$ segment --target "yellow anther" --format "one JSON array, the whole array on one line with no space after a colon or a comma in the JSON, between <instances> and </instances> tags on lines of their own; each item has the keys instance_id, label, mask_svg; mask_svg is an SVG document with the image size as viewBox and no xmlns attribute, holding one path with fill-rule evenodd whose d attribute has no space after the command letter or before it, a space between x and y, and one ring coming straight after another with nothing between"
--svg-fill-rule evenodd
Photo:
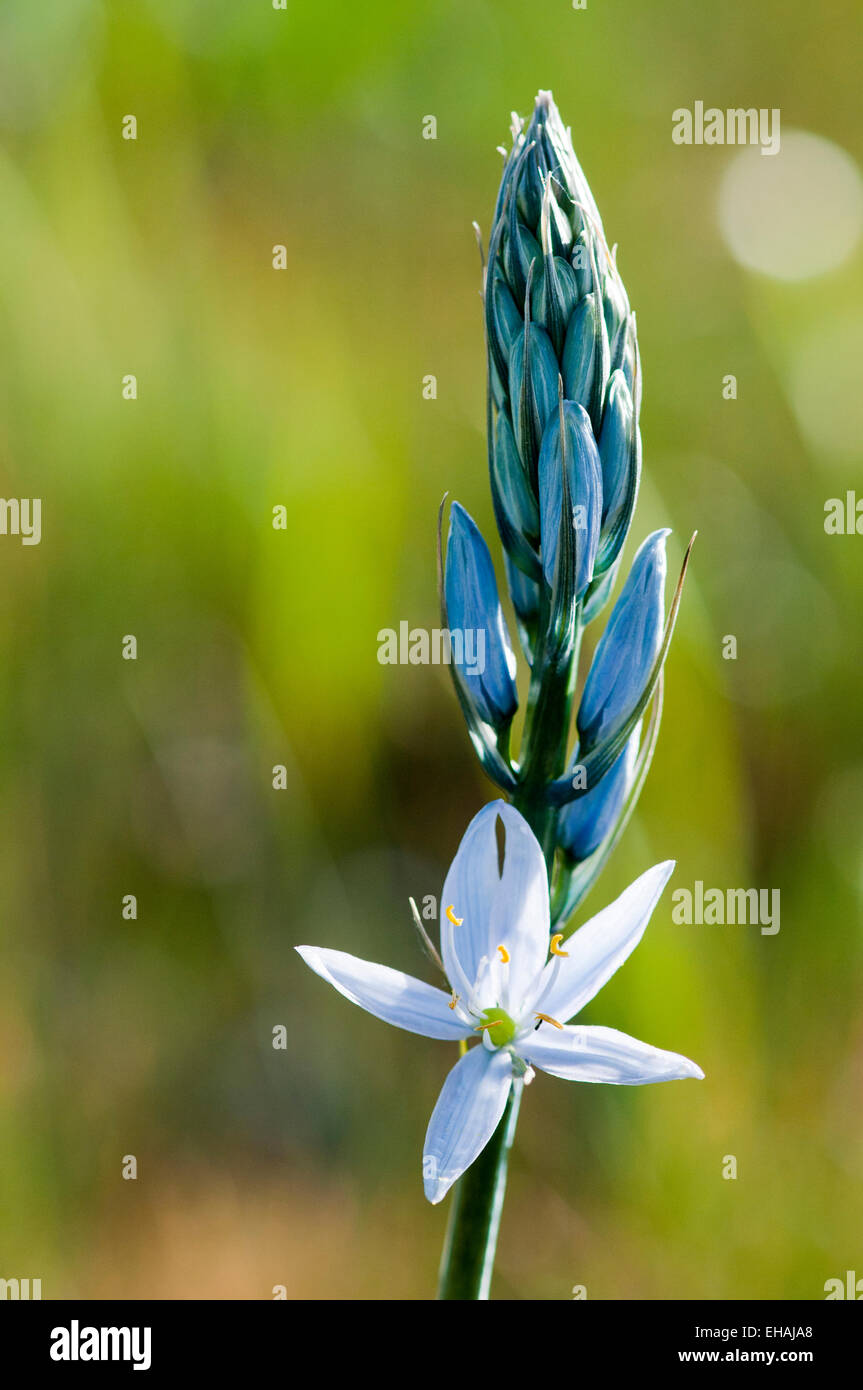
<instances>
[{"instance_id":1,"label":"yellow anther","mask_svg":"<svg viewBox=\"0 0 863 1390\"><path fill-rule=\"evenodd\" d=\"M564 939L563 933L556 933L551 939L549 949L552 955L560 957L566 957L570 954L568 952L560 949L560 944Z\"/></svg>"},{"instance_id":2,"label":"yellow anther","mask_svg":"<svg viewBox=\"0 0 863 1390\"><path fill-rule=\"evenodd\" d=\"M453 1011L456 1007L457 1003L460 996L453 991L452 994L452 998L448 1006Z\"/></svg>"},{"instance_id":3,"label":"yellow anther","mask_svg":"<svg viewBox=\"0 0 863 1390\"><path fill-rule=\"evenodd\" d=\"M463 919L455 916L454 909L454 905L450 904L446 909L446 915L449 921L454 925L460 925L463 923Z\"/></svg>"},{"instance_id":4,"label":"yellow anther","mask_svg":"<svg viewBox=\"0 0 863 1390\"><path fill-rule=\"evenodd\" d=\"M509 963L510 959L510 955L504 946L502 944L497 947L500 954L501 960L503 964Z\"/></svg>"},{"instance_id":5,"label":"yellow anther","mask_svg":"<svg viewBox=\"0 0 863 1390\"><path fill-rule=\"evenodd\" d=\"M500 1019L495 1019L475 1027L473 1031L483 1031L483 1030L498 1026L506 1020Z\"/></svg>"},{"instance_id":6,"label":"yellow anther","mask_svg":"<svg viewBox=\"0 0 863 1390\"><path fill-rule=\"evenodd\" d=\"M556 1028L562 1030L564 1025L549 1015L539 1012L534 1015L539 1021L544 1021L552 1025Z\"/></svg>"}]
</instances>

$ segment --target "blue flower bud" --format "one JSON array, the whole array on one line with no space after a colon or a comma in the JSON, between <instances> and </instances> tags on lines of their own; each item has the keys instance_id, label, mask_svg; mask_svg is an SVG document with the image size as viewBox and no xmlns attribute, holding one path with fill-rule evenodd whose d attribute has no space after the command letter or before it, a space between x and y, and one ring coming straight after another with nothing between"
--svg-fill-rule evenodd
<instances>
[{"instance_id":1,"label":"blue flower bud","mask_svg":"<svg viewBox=\"0 0 863 1390\"><path fill-rule=\"evenodd\" d=\"M523 312L519 308L499 271L495 271L489 278L487 292L489 303L489 332L495 334L496 358L503 366L507 363L513 342L524 330Z\"/></svg>"},{"instance_id":2,"label":"blue flower bud","mask_svg":"<svg viewBox=\"0 0 863 1390\"><path fill-rule=\"evenodd\" d=\"M578 403L588 410L593 396L597 338L594 296L588 293L581 301L570 319L565 340L562 362L562 371L565 395L567 399Z\"/></svg>"},{"instance_id":3,"label":"blue flower bud","mask_svg":"<svg viewBox=\"0 0 863 1390\"><path fill-rule=\"evenodd\" d=\"M540 222L540 240L544 254L557 256L565 260L568 266L574 235L569 217L563 210L555 194L556 185L553 177L546 176L544 186Z\"/></svg>"},{"instance_id":4,"label":"blue flower bud","mask_svg":"<svg viewBox=\"0 0 863 1390\"><path fill-rule=\"evenodd\" d=\"M572 859L582 861L593 853L613 830L631 784L639 747L640 723L630 737L618 759L594 787L590 788L580 797L562 809L559 817L557 838L560 846Z\"/></svg>"},{"instance_id":5,"label":"blue flower bud","mask_svg":"<svg viewBox=\"0 0 863 1390\"><path fill-rule=\"evenodd\" d=\"M568 260L571 251L574 233L569 219L556 200L552 199L550 204L549 217L549 239L554 255Z\"/></svg>"},{"instance_id":6,"label":"blue flower bud","mask_svg":"<svg viewBox=\"0 0 863 1390\"><path fill-rule=\"evenodd\" d=\"M455 501L451 509L445 573L445 597L448 627L451 635L452 655L463 685L481 719L499 731L509 723L517 709L516 662L501 606L490 552L477 526L463 507Z\"/></svg>"},{"instance_id":7,"label":"blue flower bud","mask_svg":"<svg viewBox=\"0 0 863 1390\"><path fill-rule=\"evenodd\" d=\"M562 160L567 158L565 147L568 142L553 101L550 106L543 104L536 108L524 136L525 159L520 171L517 197L519 214L526 225L533 227L539 223L543 203L551 189L556 196L552 197L550 211L550 234L555 254L568 255L573 239L571 220L561 203L572 206L574 194L566 185L568 171L563 168ZM556 131L548 127L549 118L556 123ZM554 138L558 132L564 138L558 144Z\"/></svg>"},{"instance_id":8,"label":"blue flower bud","mask_svg":"<svg viewBox=\"0 0 863 1390\"><path fill-rule=\"evenodd\" d=\"M627 324L630 314L630 308L624 287L617 272L613 269L605 277L603 288L603 306L609 341L614 342L620 329Z\"/></svg>"},{"instance_id":9,"label":"blue flower bud","mask_svg":"<svg viewBox=\"0 0 863 1390\"><path fill-rule=\"evenodd\" d=\"M610 379L599 440L599 453L601 462L603 491L602 524L602 550L597 566L603 570L611 564L622 547L634 509L640 475L640 441L635 421L632 397L623 370L616 370Z\"/></svg>"},{"instance_id":10,"label":"blue flower bud","mask_svg":"<svg viewBox=\"0 0 863 1390\"><path fill-rule=\"evenodd\" d=\"M532 547L537 548L539 539L539 515L537 501L529 484L508 417L500 412L495 426L492 462L492 491L498 525L507 550L518 548L506 542L514 530Z\"/></svg>"},{"instance_id":11,"label":"blue flower bud","mask_svg":"<svg viewBox=\"0 0 863 1390\"><path fill-rule=\"evenodd\" d=\"M589 231L585 228L579 234L574 243L571 259L574 272L576 276L580 299L593 291L593 277L591 259L591 240Z\"/></svg>"},{"instance_id":12,"label":"blue flower bud","mask_svg":"<svg viewBox=\"0 0 863 1390\"><path fill-rule=\"evenodd\" d=\"M518 184L516 194L518 215L525 226L534 226L539 224L543 193L543 188L547 170L541 154L535 145L526 149L525 157L518 170Z\"/></svg>"},{"instance_id":13,"label":"blue flower bud","mask_svg":"<svg viewBox=\"0 0 863 1390\"><path fill-rule=\"evenodd\" d=\"M507 278L518 298L523 300L530 265L534 261L541 262L542 252L538 241L531 231L517 220L515 204L512 204L510 220L503 246L503 263Z\"/></svg>"},{"instance_id":14,"label":"blue flower bud","mask_svg":"<svg viewBox=\"0 0 863 1390\"><path fill-rule=\"evenodd\" d=\"M635 315L630 313L627 320L620 325L610 345L610 371L622 370L628 386L632 392L636 366L637 346Z\"/></svg>"},{"instance_id":15,"label":"blue flower bud","mask_svg":"<svg viewBox=\"0 0 863 1390\"><path fill-rule=\"evenodd\" d=\"M534 321L546 325L555 348L559 351L563 346L568 324L578 301L578 290L575 274L569 263L558 256L546 255L538 274L535 272L532 290L532 301L531 316Z\"/></svg>"},{"instance_id":16,"label":"blue flower bud","mask_svg":"<svg viewBox=\"0 0 863 1390\"><path fill-rule=\"evenodd\" d=\"M531 469L535 467L536 457L533 452L531 434L531 420L535 418L537 433L536 445L537 451L547 421L553 412L557 412L559 366L550 338L543 328L531 323L529 333L529 360L530 368L525 382L524 363L524 331L512 343L509 364L509 387L516 441L525 467Z\"/></svg>"},{"instance_id":17,"label":"blue flower bud","mask_svg":"<svg viewBox=\"0 0 863 1390\"><path fill-rule=\"evenodd\" d=\"M564 400L563 409L565 430L564 437L573 524L575 533L577 595L581 596L591 582L598 543L602 497L601 467L590 419L580 404ZM547 584L553 585L561 520L563 457L559 412L555 412L545 429L539 460L541 559Z\"/></svg>"},{"instance_id":18,"label":"blue flower bud","mask_svg":"<svg viewBox=\"0 0 863 1390\"><path fill-rule=\"evenodd\" d=\"M664 621L664 590L666 570L665 539L670 531L663 529L655 532L644 541L635 558L623 589L613 608L605 631L599 642L589 671L577 717L577 726L582 750L592 748L615 733L624 725L642 696L661 644Z\"/></svg>"},{"instance_id":19,"label":"blue flower bud","mask_svg":"<svg viewBox=\"0 0 863 1390\"><path fill-rule=\"evenodd\" d=\"M572 211L577 214L583 208L595 227L601 227L599 213L591 191L573 149L569 131L564 125L550 91L539 91L533 115L525 133L526 143L535 140L544 162L554 179L559 196L572 203Z\"/></svg>"}]
</instances>

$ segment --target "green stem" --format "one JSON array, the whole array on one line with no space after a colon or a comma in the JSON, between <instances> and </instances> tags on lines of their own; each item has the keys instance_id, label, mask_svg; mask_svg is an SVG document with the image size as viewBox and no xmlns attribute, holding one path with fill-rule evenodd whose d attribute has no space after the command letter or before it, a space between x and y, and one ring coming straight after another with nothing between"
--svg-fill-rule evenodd
<instances>
[{"instance_id":1,"label":"green stem","mask_svg":"<svg viewBox=\"0 0 863 1390\"><path fill-rule=\"evenodd\" d=\"M546 653L544 642L535 659L522 744L519 784L511 800L530 825L545 855L551 884L556 842L557 809L549 804L545 787L565 772L582 632L580 605L576 612L571 643L560 652Z\"/></svg>"},{"instance_id":2,"label":"green stem","mask_svg":"<svg viewBox=\"0 0 863 1390\"><path fill-rule=\"evenodd\" d=\"M441 1264L438 1298L442 1300L488 1300L507 1176L508 1159L515 1132L523 1083L521 1079L514 1079L501 1121L486 1147L456 1184Z\"/></svg>"}]
</instances>

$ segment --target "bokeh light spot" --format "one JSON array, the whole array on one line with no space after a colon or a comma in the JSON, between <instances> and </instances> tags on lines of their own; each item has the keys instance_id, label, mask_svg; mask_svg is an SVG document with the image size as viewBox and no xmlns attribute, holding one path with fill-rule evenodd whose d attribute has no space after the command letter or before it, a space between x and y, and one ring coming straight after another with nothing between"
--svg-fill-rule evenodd
<instances>
[{"instance_id":1,"label":"bokeh light spot","mask_svg":"<svg viewBox=\"0 0 863 1390\"><path fill-rule=\"evenodd\" d=\"M837 461L855 461L859 459L863 437L863 393L859 388L860 364L863 359L863 317L853 317L822 321L803 338L792 358L788 374L789 397L800 428L816 458L827 464Z\"/></svg>"},{"instance_id":2,"label":"bokeh light spot","mask_svg":"<svg viewBox=\"0 0 863 1390\"><path fill-rule=\"evenodd\" d=\"M785 281L803 280L837 268L849 258L863 233L863 180L857 165L848 153L832 141L802 130L783 133L778 154L764 157L757 147L745 147L734 156L724 173L720 187L718 213L721 233L734 259L748 269Z\"/></svg>"}]
</instances>

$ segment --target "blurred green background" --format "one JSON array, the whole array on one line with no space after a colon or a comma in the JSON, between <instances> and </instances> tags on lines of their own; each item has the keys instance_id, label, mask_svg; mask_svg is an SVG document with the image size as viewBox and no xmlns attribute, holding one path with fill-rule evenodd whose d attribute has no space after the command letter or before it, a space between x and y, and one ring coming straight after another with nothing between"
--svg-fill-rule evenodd
<instances>
[{"instance_id":1,"label":"blurred green background","mask_svg":"<svg viewBox=\"0 0 863 1390\"><path fill-rule=\"evenodd\" d=\"M674 572L691 529L700 531L669 666L664 730L639 813L583 914L594 910L657 859L678 858L673 885L780 888L781 931L673 924L669 889L641 948L585 1015L698 1059L705 1083L641 1088L568 1086L541 1075L524 1099L499 1250L497 1297L566 1299L582 1283L591 1298L823 1298L825 1280L862 1268L863 740L860 722L862 539L824 534L824 500L860 486L863 267L850 214L804 186L785 212L793 246L814 243L839 214L851 219L850 247L826 273L783 281L742 268L720 230L717 199L736 150L673 145L671 110L694 103L781 108L783 128L811 131L860 159L859 8L853 0L618 3L370 3L271 6L270 0L4 0L0 12L0 453L4 496L43 498L42 544L0 540L0 1277L42 1277L44 1297L216 1297L419 1298L432 1294L447 1212L423 1201L419 1159L427 1118L455 1050L387 1028L348 1005L300 964L295 943L328 944L422 974L406 897L437 894L468 819L495 793L476 768L445 670L377 664L379 628L437 624L433 529L441 493L456 494L493 538L484 446L484 358L472 218L487 232L512 107L528 115L537 88L552 87L594 191L637 315L644 368L644 486L629 546L668 523ZM121 660L123 635L137 635L138 661ZM137 116L138 141L120 139L123 115ZM138 920L123 920L121 898L137 894ZM122 1181L125 1154L137 1155L138 1181ZM138 400L121 398L125 374L138 376ZM424 374L438 376L437 400L421 398ZM722 660L724 635L738 637L738 660ZM722 399L725 374L738 376L738 399ZM272 789L273 765L287 766L287 790ZM273 245L286 245L287 270L272 269ZM438 140L421 138L426 114L437 116ZM271 527L277 504L288 507L288 530ZM272 1049L275 1025L287 1027L288 1050ZM738 1179L722 1179L725 1155L737 1156Z\"/></svg>"}]
</instances>

